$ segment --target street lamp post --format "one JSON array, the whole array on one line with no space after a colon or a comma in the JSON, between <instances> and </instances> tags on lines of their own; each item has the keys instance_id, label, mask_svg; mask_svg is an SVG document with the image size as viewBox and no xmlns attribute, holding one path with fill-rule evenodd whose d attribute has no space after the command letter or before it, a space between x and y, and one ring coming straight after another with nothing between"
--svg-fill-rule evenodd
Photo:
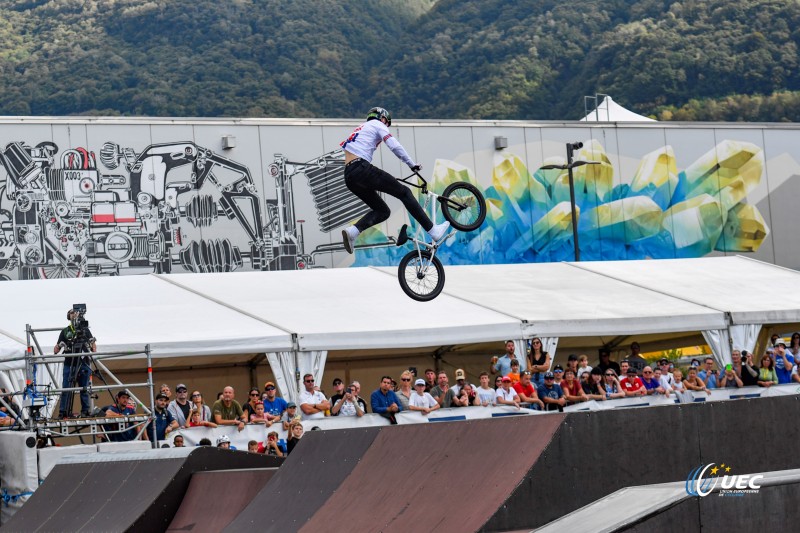
<instances>
[{"instance_id":1,"label":"street lamp post","mask_svg":"<svg viewBox=\"0 0 800 533\"><path fill-rule=\"evenodd\" d=\"M568 176L571 210L571 215L574 249L574 257L576 262L580 261L578 230L574 185L573 174L573 168L580 166L587 165L600 164L600 162L594 161L573 161L574 150L580 150L583 146L582 142L566 143L567 155L567 165L547 165L540 167L540 170L557 169L568 171Z\"/></svg>"}]
</instances>

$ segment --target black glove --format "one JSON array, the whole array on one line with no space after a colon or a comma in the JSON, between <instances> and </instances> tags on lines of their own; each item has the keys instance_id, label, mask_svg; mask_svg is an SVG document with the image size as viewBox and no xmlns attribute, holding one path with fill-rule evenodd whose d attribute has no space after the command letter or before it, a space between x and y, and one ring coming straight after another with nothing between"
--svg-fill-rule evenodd
<instances>
[{"instance_id":1,"label":"black glove","mask_svg":"<svg viewBox=\"0 0 800 533\"><path fill-rule=\"evenodd\" d=\"M422 170L422 165L420 164L419 164L412 166L411 169L414 172L418 172Z\"/></svg>"}]
</instances>

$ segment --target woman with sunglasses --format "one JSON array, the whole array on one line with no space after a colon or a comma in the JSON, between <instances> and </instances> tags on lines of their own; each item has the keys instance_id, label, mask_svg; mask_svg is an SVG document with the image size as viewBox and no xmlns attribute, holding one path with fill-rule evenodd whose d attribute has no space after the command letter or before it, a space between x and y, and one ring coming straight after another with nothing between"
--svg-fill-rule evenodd
<instances>
[{"instance_id":1,"label":"woman with sunglasses","mask_svg":"<svg viewBox=\"0 0 800 533\"><path fill-rule=\"evenodd\" d=\"M788 351L794 356L797 361L800 356L800 332L796 332L792 334L790 342L790 346L787 347L787 351Z\"/></svg>"},{"instance_id":2,"label":"woman with sunglasses","mask_svg":"<svg viewBox=\"0 0 800 533\"><path fill-rule=\"evenodd\" d=\"M551 363L549 352L544 351L543 344L540 338L536 337L531 340L531 346L530 353L528 357L528 367L532 373L532 382L537 386L544 384L543 373L549 371Z\"/></svg>"},{"instance_id":3,"label":"woman with sunglasses","mask_svg":"<svg viewBox=\"0 0 800 533\"><path fill-rule=\"evenodd\" d=\"M211 411L209 406L204 403L203 398L199 390L194 390L191 395L190 400L192 404L192 409L198 411L201 421L210 422L212 421Z\"/></svg>"},{"instance_id":4,"label":"woman with sunglasses","mask_svg":"<svg viewBox=\"0 0 800 533\"><path fill-rule=\"evenodd\" d=\"M248 397L248 400L242 407L248 421L251 419L252 415L256 415L256 405L261 402L261 393L259 387L255 387L250 389Z\"/></svg>"},{"instance_id":5,"label":"woman with sunglasses","mask_svg":"<svg viewBox=\"0 0 800 533\"><path fill-rule=\"evenodd\" d=\"M400 377L400 384L395 393L402 405L402 410L408 410L411 394L414 392L411 387L411 382L413 378L411 371L405 370Z\"/></svg>"},{"instance_id":6,"label":"woman with sunglasses","mask_svg":"<svg viewBox=\"0 0 800 533\"><path fill-rule=\"evenodd\" d=\"M624 398L625 394L614 370L608 367L604 372L603 387L606 399Z\"/></svg>"}]
</instances>

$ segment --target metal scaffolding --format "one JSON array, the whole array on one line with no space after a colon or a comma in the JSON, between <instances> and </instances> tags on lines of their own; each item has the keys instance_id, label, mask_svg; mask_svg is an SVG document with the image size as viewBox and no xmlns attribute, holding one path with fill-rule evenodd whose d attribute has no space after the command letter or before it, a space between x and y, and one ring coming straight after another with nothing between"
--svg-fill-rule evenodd
<instances>
[{"instance_id":1,"label":"metal scaffolding","mask_svg":"<svg viewBox=\"0 0 800 533\"><path fill-rule=\"evenodd\" d=\"M29 323L26 327L27 347L25 355L6 361L25 361L25 388L9 395L21 397L21 414L13 428L35 432L39 438L51 438L73 436L84 437L86 428L94 443L103 435L122 433L136 429L138 439L154 419L154 385L151 353L149 344L139 351L62 353L45 353L36 337L36 333L60 331L64 328L33 328ZM114 417L106 416L105 412L98 412L95 402L98 398L97 392L125 390L129 395L143 410L144 414ZM108 368L102 360L138 355L146 355L146 381L134 383L123 383ZM88 393L92 417L68 418L56 418L58 402L62 394L74 394L75 392ZM71 358L88 358L91 371L86 387L62 387L61 365ZM150 401L146 404L130 391L134 387L146 387ZM51 381L39 380L42 370L46 372ZM11 407L0 396L0 403L11 411ZM99 378L104 384L95 386L93 378ZM120 429L111 429L116 424Z\"/></svg>"}]
</instances>

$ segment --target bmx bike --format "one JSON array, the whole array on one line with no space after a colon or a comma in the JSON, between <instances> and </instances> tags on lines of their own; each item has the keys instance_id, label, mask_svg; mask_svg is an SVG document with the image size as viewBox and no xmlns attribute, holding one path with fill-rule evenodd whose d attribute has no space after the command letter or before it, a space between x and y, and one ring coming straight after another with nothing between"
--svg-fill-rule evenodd
<instances>
[{"instance_id":1,"label":"bmx bike","mask_svg":"<svg viewBox=\"0 0 800 533\"><path fill-rule=\"evenodd\" d=\"M436 225L436 203L441 204L442 214L451 226L452 230L437 242L428 242L425 232L419 224L413 237L407 234L408 225L402 225L396 246L401 246L410 240L414 245L414 249L404 256L399 263L398 278L401 288L412 299L423 302L432 300L438 296L443 289L445 281L444 267L436 254L440 245L455 234L455 230L467 232L477 230L486 218L486 201L478 188L467 182L456 182L447 186L440 196L428 189L428 183L417 171L407 177L397 180L411 187L419 188L425 197L423 209L427 210L432 221ZM415 176L419 180L415 182L409 181Z\"/></svg>"}]
</instances>

